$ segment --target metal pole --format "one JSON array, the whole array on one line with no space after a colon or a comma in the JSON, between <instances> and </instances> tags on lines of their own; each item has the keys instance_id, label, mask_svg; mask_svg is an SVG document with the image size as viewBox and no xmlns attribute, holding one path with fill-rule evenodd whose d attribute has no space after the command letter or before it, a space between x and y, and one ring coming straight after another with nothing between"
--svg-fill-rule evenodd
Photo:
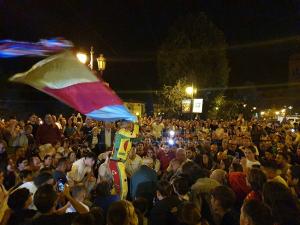
<instances>
[{"instance_id":1,"label":"metal pole","mask_svg":"<svg viewBox=\"0 0 300 225\"><path fill-rule=\"evenodd\" d=\"M93 47L92 45L90 52L90 69L93 70L93 56L94 54Z\"/></svg>"}]
</instances>

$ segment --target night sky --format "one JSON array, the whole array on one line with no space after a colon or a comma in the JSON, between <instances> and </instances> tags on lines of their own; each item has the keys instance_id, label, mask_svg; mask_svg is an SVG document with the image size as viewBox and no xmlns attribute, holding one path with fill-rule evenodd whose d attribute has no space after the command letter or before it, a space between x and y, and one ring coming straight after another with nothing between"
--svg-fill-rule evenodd
<instances>
[{"instance_id":1,"label":"night sky","mask_svg":"<svg viewBox=\"0 0 300 225\"><path fill-rule=\"evenodd\" d=\"M97 55L103 53L108 59L107 69L104 73L104 77L116 91L127 90L144 90L159 89L156 73L156 56L157 50L165 38L169 28L178 18L192 13L205 12L208 16L224 33L229 46L228 52L230 71L229 86L240 86L250 82L257 85L265 84L284 83L288 81L288 60L290 55L299 52L299 42L296 38L300 32L300 3L296 0L177 0L120 0L98 1L90 0L86 1L72 0L33 1L25 0L0 0L0 38L28 41L37 41L42 38L61 37L72 41L78 49L88 51L92 44ZM6 82L7 78L16 72L20 72L30 68L32 64L41 59L35 58L21 58L0 61L1 87L0 97L2 100L7 98L16 99L26 96L37 95L31 88L25 88L20 85L13 85ZM135 93L130 96L124 94L125 98L138 98L139 94ZM272 98L272 94L266 94L266 99Z\"/></svg>"}]
</instances>

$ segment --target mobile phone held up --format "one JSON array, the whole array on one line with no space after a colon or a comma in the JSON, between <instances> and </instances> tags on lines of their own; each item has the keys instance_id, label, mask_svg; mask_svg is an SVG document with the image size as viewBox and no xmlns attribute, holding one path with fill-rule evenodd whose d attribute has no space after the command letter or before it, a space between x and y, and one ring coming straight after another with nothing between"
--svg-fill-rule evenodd
<instances>
[{"instance_id":1,"label":"mobile phone held up","mask_svg":"<svg viewBox=\"0 0 300 225\"><path fill-rule=\"evenodd\" d=\"M63 192L64 190L65 182L63 180L59 179L57 183L57 188L59 192Z\"/></svg>"}]
</instances>

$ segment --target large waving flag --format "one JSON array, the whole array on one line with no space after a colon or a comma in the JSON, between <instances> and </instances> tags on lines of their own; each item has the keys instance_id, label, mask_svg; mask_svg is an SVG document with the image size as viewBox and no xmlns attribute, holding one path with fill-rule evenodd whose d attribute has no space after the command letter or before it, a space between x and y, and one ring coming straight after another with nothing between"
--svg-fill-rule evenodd
<instances>
[{"instance_id":1,"label":"large waving flag","mask_svg":"<svg viewBox=\"0 0 300 225\"><path fill-rule=\"evenodd\" d=\"M97 120L112 121L123 119L132 121L136 121L136 117L130 113L121 100L114 92L95 76L85 65L81 64L71 52L65 52L60 54L52 56L41 61L36 64L28 71L23 73L17 74L10 78L10 81L24 83L50 95L89 117Z\"/></svg>"},{"instance_id":2,"label":"large waving flag","mask_svg":"<svg viewBox=\"0 0 300 225\"><path fill-rule=\"evenodd\" d=\"M69 48L73 47L73 46L72 42L62 39L58 38L54 38L52 39L43 39L38 42L34 43L30 42L25 42L10 40L0 40L0 58L9 58L23 56L47 56L54 53L58 53L63 51Z\"/></svg>"}]
</instances>

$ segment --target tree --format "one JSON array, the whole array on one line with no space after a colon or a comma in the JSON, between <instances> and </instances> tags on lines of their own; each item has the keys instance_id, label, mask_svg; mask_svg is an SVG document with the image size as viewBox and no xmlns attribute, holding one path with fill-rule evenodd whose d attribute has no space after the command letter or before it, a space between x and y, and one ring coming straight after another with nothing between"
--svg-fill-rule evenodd
<instances>
[{"instance_id":1,"label":"tree","mask_svg":"<svg viewBox=\"0 0 300 225\"><path fill-rule=\"evenodd\" d=\"M177 116L181 113L182 101L186 96L185 88L187 87L187 83L186 78L183 78L178 80L176 84L173 86L164 85L162 93L158 96L160 96L161 105L162 104L165 111L169 116Z\"/></svg>"},{"instance_id":2,"label":"tree","mask_svg":"<svg viewBox=\"0 0 300 225\"><path fill-rule=\"evenodd\" d=\"M186 76L190 84L193 83L201 93L197 93L207 101L210 101L219 95L222 95L223 89L227 85L229 70L226 54L227 45L223 34L207 17L203 12L198 15L188 15L187 17L179 19L171 28L165 40L161 46L158 53L158 72L161 84L171 86L175 86L179 80ZM214 90L205 91L206 89L213 87Z\"/></svg>"}]
</instances>

